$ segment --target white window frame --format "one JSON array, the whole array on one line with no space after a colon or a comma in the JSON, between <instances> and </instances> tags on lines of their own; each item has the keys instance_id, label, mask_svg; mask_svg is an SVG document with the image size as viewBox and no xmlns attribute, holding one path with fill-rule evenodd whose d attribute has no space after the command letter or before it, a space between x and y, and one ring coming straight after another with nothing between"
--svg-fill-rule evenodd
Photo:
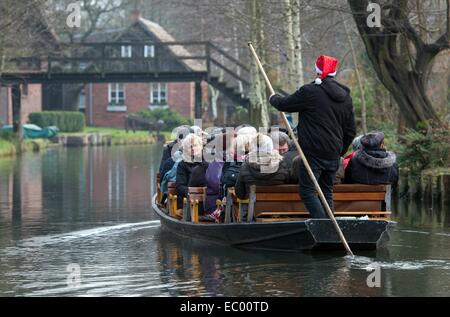
<instances>
[{"instance_id":1,"label":"white window frame","mask_svg":"<svg viewBox=\"0 0 450 317\"><path fill-rule=\"evenodd\" d=\"M155 46L153 45L145 45L144 48L144 57L147 58L154 58L155 56Z\"/></svg>"},{"instance_id":2,"label":"white window frame","mask_svg":"<svg viewBox=\"0 0 450 317\"><path fill-rule=\"evenodd\" d=\"M150 83L150 105L153 106L167 106L168 104L168 84L164 82L160 82L156 83ZM158 85L157 92L158 96L157 97L157 101L155 104L154 101L154 88L153 90L154 85ZM165 89L165 97L163 100L161 97L161 91ZM164 87L164 89L161 88Z\"/></svg>"},{"instance_id":3,"label":"white window frame","mask_svg":"<svg viewBox=\"0 0 450 317\"><path fill-rule=\"evenodd\" d=\"M109 83L108 86L108 105L107 110L111 112L123 112L127 111L127 108L125 104L126 97L126 93L125 84L123 83ZM119 97L120 87L122 85L123 96L123 100L121 103ZM112 94L113 90L115 93L115 98L112 98Z\"/></svg>"},{"instance_id":4,"label":"white window frame","mask_svg":"<svg viewBox=\"0 0 450 317\"><path fill-rule=\"evenodd\" d=\"M121 57L124 58L131 58L132 56L132 46L130 45L122 45L121 48Z\"/></svg>"}]
</instances>

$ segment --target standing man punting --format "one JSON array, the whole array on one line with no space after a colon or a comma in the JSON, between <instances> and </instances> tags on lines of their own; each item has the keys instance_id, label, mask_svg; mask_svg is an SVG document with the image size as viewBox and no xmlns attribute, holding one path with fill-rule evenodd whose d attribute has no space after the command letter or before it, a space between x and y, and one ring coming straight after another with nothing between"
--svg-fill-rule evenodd
<instances>
[{"instance_id":1,"label":"standing man punting","mask_svg":"<svg viewBox=\"0 0 450 317\"><path fill-rule=\"evenodd\" d=\"M315 66L318 77L315 81L300 88L292 95L285 97L275 94L270 97L269 101L272 106L281 111L299 114L298 134L299 142L331 209L333 210L333 180L338 169L340 157L345 155L356 134L355 120L350 89L334 80L337 72L337 59L322 54L317 60ZM326 212L317 195L314 185L302 163L299 174L299 183L300 195L312 218L327 218Z\"/></svg>"}]
</instances>

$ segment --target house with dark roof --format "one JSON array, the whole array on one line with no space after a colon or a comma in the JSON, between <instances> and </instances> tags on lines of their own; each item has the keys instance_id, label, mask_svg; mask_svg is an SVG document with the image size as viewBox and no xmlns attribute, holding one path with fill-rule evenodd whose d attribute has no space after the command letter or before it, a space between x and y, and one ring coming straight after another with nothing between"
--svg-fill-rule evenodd
<instances>
[{"instance_id":1,"label":"house with dark roof","mask_svg":"<svg viewBox=\"0 0 450 317\"><path fill-rule=\"evenodd\" d=\"M144 83L140 82L120 83L89 83L84 85L68 84L51 84L43 85L43 110L72 109L76 107L86 115L87 124L91 126L112 127L124 127L124 117L129 113L137 112L147 109L170 109L177 112L185 117L193 118L195 106L195 82L170 82L158 81ZM168 57L191 56L185 47L178 45L157 45L156 43L176 42L174 38L159 25L136 14L130 21L130 27L93 33L84 41L88 43L119 43L121 44L108 48L107 55L120 60L114 67L121 67L120 71L137 71L150 66L158 60L158 65L173 72L206 71L205 66L195 60L171 58ZM207 84L202 82L202 99L207 101Z\"/></svg>"}]
</instances>

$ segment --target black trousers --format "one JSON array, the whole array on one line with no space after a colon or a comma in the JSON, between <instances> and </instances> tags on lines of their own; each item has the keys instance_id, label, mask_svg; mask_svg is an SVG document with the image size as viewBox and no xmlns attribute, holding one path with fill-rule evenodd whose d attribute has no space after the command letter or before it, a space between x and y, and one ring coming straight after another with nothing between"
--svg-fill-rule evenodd
<instances>
[{"instance_id":1,"label":"black trousers","mask_svg":"<svg viewBox=\"0 0 450 317\"><path fill-rule=\"evenodd\" d=\"M317 158L312 156L308 156L307 159L315 177L318 182L332 211L333 209L333 182L339 166L339 159L333 160L328 160ZM308 173L302 162L299 172L299 191L303 202L313 218L317 219L328 218L326 211L319 198L313 183L310 178Z\"/></svg>"}]
</instances>

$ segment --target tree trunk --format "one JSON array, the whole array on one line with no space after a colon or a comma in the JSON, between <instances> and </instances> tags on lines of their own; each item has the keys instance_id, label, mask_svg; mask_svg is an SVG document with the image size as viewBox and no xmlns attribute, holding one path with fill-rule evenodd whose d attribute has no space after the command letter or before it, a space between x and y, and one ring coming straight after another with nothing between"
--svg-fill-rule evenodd
<instances>
[{"instance_id":1,"label":"tree trunk","mask_svg":"<svg viewBox=\"0 0 450 317\"><path fill-rule=\"evenodd\" d=\"M250 123L256 127L268 127L270 123L267 102L266 84L257 64L253 58L252 60L250 74L251 74L250 103L249 111ZM265 55L264 52L264 36L262 10L263 4L261 0L249 0L250 10L252 18L251 37L262 63L264 64Z\"/></svg>"},{"instance_id":2,"label":"tree trunk","mask_svg":"<svg viewBox=\"0 0 450 317\"><path fill-rule=\"evenodd\" d=\"M210 85L209 84L210 97L211 109L211 113L213 121L217 119L218 117L218 111L217 102L220 95L220 94L219 90L216 89Z\"/></svg>"},{"instance_id":3,"label":"tree trunk","mask_svg":"<svg viewBox=\"0 0 450 317\"><path fill-rule=\"evenodd\" d=\"M285 25L284 30L286 38L286 42L287 76L287 91L291 92L295 91L296 81L295 75L296 71L295 66L295 45L293 33L293 15L292 0L284 0L285 12Z\"/></svg>"},{"instance_id":4,"label":"tree trunk","mask_svg":"<svg viewBox=\"0 0 450 317\"><path fill-rule=\"evenodd\" d=\"M13 128L13 132L17 134L20 140L22 138L21 119L21 88L19 83L14 83L11 88L12 102L12 112Z\"/></svg>"},{"instance_id":5,"label":"tree trunk","mask_svg":"<svg viewBox=\"0 0 450 317\"><path fill-rule=\"evenodd\" d=\"M348 0L354 18L372 64L380 80L391 93L395 99L408 127L415 128L419 122L430 122L434 125L441 125L441 122L426 93L428 77L435 56L445 49L450 47L447 34L442 35L436 42L429 44L425 43L410 24L408 19L407 2L399 1L398 5L391 5L388 13L384 12L387 16L382 18L383 25L382 29L368 27L366 21L368 15L366 10L369 0ZM403 39L409 43L406 50L405 45L400 45ZM414 58L402 59L403 55L411 58L412 54ZM409 50L410 46L414 46L414 50Z\"/></svg>"},{"instance_id":6,"label":"tree trunk","mask_svg":"<svg viewBox=\"0 0 450 317\"><path fill-rule=\"evenodd\" d=\"M300 4L298 0L291 0L292 2L293 23L292 26L293 31L292 32L294 39L294 45L295 43L294 52L295 69L296 83L296 89L304 85L303 66L302 56L301 33Z\"/></svg>"},{"instance_id":7,"label":"tree trunk","mask_svg":"<svg viewBox=\"0 0 450 317\"><path fill-rule=\"evenodd\" d=\"M356 54L350 33L344 16L341 11L340 15L343 21L344 28L351 53L355 71L356 76L360 92L361 98L361 127L364 135L368 133L367 125L367 109L366 105L365 92L363 86L362 79L359 71L359 67Z\"/></svg>"},{"instance_id":8,"label":"tree trunk","mask_svg":"<svg viewBox=\"0 0 450 317\"><path fill-rule=\"evenodd\" d=\"M232 25L233 33L233 40L234 52L234 56L236 60L240 60L239 46L238 31L238 26L236 22L233 22L233 27ZM244 93L244 90L242 81L238 80L238 90L241 95L245 94ZM236 15L237 17L237 14L235 6L233 6L232 17L233 15L233 21L237 20ZM236 65L236 72L238 76L241 76L241 67L238 65Z\"/></svg>"},{"instance_id":9,"label":"tree trunk","mask_svg":"<svg viewBox=\"0 0 450 317\"><path fill-rule=\"evenodd\" d=\"M294 45L294 56L293 54L294 62L294 73L296 77L294 81L295 85L294 90L295 90L304 85L303 65L302 56L301 33L300 4L298 0L291 0L291 7L293 16L292 21L292 33ZM294 127L298 125L299 119L298 113L291 113Z\"/></svg>"}]
</instances>

